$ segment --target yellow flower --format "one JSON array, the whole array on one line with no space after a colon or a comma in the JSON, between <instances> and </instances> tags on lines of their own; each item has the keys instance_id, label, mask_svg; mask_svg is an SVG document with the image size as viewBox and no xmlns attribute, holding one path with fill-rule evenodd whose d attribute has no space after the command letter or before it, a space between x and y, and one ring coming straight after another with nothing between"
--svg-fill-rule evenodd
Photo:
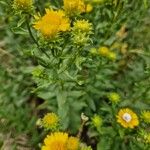
<instances>
[{"instance_id":1,"label":"yellow flower","mask_svg":"<svg viewBox=\"0 0 150 150\"><path fill-rule=\"evenodd\" d=\"M74 31L78 31L88 33L90 33L92 29L92 24L87 21L89 20L76 20L76 22L74 22L73 32Z\"/></svg>"},{"instance_id":2,"label":"yellow flower","mask_svg":"<svg viewBox=\"0 0 150 150\"><path fill-rule=\"evenodd\" d=\"M102 46L104 47L100 47L98 50L99 54L106 57L107 55L108 57L109 51L108 47Z\"/></svg>"},{"instance_id":3,"label":"yellow flower","mask_svg":"<svg viewBox=\"0 0 150 150\"><path fill-rule=\"evenodd\" d=\"M64 10L68 13L66 14L71 15L75 13L81 13L85 12L85 7L86 7L83 0L63 0L64 4Z\"/></svg>"},{"instance_id":4,"label":"yellow flower","mask_svg":"<svg viewBox=\"0 0 150 150\"><path fill-rule=\"evenodd\" d=\"M109 100L113 103L118 103L120 100L120 95L117 93L113 92L108 95Z\"/></svg>"},{"instance_id":5,"label":"yellow flower","mask_svg":"<svg viewBox=\"0 0 150 150\"><path fill-rule=\"evenodd\" d=\"M48 129L52 129L57 127L58 125L59 120L58 116L54 113L47 113L42 119L42 124L44 128Z\"/></svg>"},{"instance_id":6,"label":"yellow flower","mask_svg":"<svg viewBox=\"0 0 150 150\"><path fill-rule=\"evenodd\" d=\"M69 137L68 139L67 146L67 150L78 150L79 144L79 139L75 137Z\"/></svg>"},{"instance_id":7,"label":"yellow flower","mask_svg":"<svg viewBox=\"0 0 150 150\"><path fill-rule=\"evenodd\" d=\"M141 114L141 118L147 123L150 123L150 111L143 111Z\"/></svg>"},{"instance_id":8,"label":"yellow flower","mask_svg":"<svg viewBox=\"0 0 150 150\"><path fill-rule=\"evenodd\" d=\"M88 13L92 11L93 10L93 6L91 4L87 4L86 7L86 13Z\"/></svg>"},{"instance_id":9,"label":"yellow flower","mask_svg":"<svg viewBox=\"0 0 150 150\"><path fill-rule=\"evenodd\" d=\"M130 109L129 108L126 108L122 109L119 111L117 116L116 116L117 118L117 122L121 124L124 128L133 128L137 126L138 126L139 122L137 115Z\"/></svg>"},{"instance_id":10,"label":"yellow flower","mask_svg":"<svg viewBox=\"0 0 150 150\"><path fill-rule=\"evenodd\" d=\"M62 31L62 32L66 31L70 29L70 26L69 19L66 17L64 12L60 10L56 11L50 9L46 9L46 14L37 21L34 23L34 27L35 29L40 31L44 37L48 38L52 38L52 37L56 36L56 34Z\"/></svg>"},{"instance_id":11,"label":"yellow flower","mask_svg":"<svg viewBox=\"0 0 150 150\"><path fill-rule=\"evenodd\" d=\"M14 0L13 3L13 7L16 11L17 10L30 11L33 5L33 0Z\"/></svg>"},{"instance_id":12,"label":"yellow flower","mask_svg":"<svg viewBox=\"0 0 150 150\"><path fill-rule=\"evenodd\" d=\"M42 146L42 150L67 150L67 149L68 134L66 133L60 132L56 132L52 134L47 136L44 140L44 146Z\"/></svg>"},{"instance_id":13,"label":"yellow flower","mask_svg":"<svg viewBox=\"0 0 150 150\"><path fill-rule=\"evenodd\" d=\"M101 117L97 115L94 115L93 119L92 117L92 123L96 128L97 126L97 128L101 126L103 121Z\"/></svg>"}]
</instances>

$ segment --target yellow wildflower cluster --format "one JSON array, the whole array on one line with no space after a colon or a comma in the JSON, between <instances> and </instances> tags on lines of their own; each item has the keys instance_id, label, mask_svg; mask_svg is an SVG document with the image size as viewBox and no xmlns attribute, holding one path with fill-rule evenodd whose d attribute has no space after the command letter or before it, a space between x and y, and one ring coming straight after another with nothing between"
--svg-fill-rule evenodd
<instances>
[{"instance_id":1,"label":"yellow wildflower cluster","mask_svg":"<svg viewBox=\"0 0 150 150\"><path fill-rule=\"evenodd\" d=\"M116 53L113 52L109 50L109 48L105 46L103 46L99 48L98 51L98 52L101 56L106 57L111 60L113 61L116 60Z\"/></svg>"},{"instance_id":2,"label":"yellow wildflower cluster","mask_svg":"<svg viewBox=\"0 0 150 150\"><path fill-rule=\"evenodd\" d=\"M134 113L131 109L127 108L123 108L125 109L121 109L118 113L117 118L117 122L121 124L124 128L133 128L139 125L139 121L137 116L136 113Z\"/></svg>"},{"instance_id":3,"label":"yellow wildflower cluster","mask_svg":"<svg viewBox=\"0 0 150 150\"><path fill-rule=\"evenodd\" d=\"M51 38L55 36L60 32L64 32L69 30L70 28L70 22L68 18L66 17L64 12L60 10L56 11L50 9L46 9L46 14L42 17L37 20L34 24L34 28L39 31L40 31L41 34L46 38Z\"/></svg>"},{"instance_id":4,"label":"yellow wildflower cluster","mask_svg":"<svg viewBox=\"0 0 150 150\"><path fill-rule=\"evenodd\" d=\"M64 9L68 15L71 15L75 13L81 13L85 12L86 8L86 6L84 2L84 0L65 0L63 1L64 5Z\"/></svg>"},{"instance_id":5,"label":"yellow wildflower cluster","mask_svg":"<svg viewBox=\"0 0 150 150\"><path fill-rule=\"evenodd\" d=\"M141 118L142 118L144 122L149 123L150 123L150 111L143 111L141 114Z\"/></svg>"},{"instance_id":6,"label":"yellow wildflower cluster","mask_svg":"<svg viewBox=\"0 0 150 150\"><path fill-rule=\"evenodd\" d=\"M14 0L13 3L13 7L15 10L26 11L27 11L27 12L31 10L33 6L33 0Z\"/></svg>"},{"instance_id":7,"label":"yellow wildflower cluster","mask_svg":"<svg viewBox=\"0 0 150 150\"><path fill-rule=\"evenodd\" d=\"M79 139L75 137L69 137L67 133L60 132L57 132L53 133L49 135L48 134L44 141L44 146L42 146L42 150L78 150L79 146Z\"/></svg>"},{"instance_id":8,"label":"yellow wildflower cluster","mask_svg":"<svg viewBox=\"0 0 150 150\"><path fill-rule=\"evenodd\" d=\"M57 128L59 121L59 117L54 113L48 113L42 118L41 123L41 125L46 129L53 129Z\"/></svg>"},{"instance_id":9,"label":"yellow wildflower cluster","mask_svg":"<svg viewBox=\"0 0 150 150\"><path fill-rule=\"evenodd\" d=\"M113 92L108 95L109 100L113 103L118 103L120 100L120 95L117 93Z\"/></svg>"}]
</instances>

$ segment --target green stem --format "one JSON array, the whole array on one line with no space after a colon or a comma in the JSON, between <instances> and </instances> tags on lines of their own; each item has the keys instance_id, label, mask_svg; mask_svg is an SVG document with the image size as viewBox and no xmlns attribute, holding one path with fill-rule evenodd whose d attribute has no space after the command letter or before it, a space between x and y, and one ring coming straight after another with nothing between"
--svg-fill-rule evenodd
<instances>
[{"instance_id":1,"label":"green stem","mask_svg":"<svg viewBox=\"0 0 150 150\"><path fill-rule=\"evenodd\" d=\"M27 17L26 21L27 27L29 34L33 41L37 46L40 51L43 52L50 60L50 56L43 50L45 49L40 48L40 46L36 39L34 37L31 30L29 23L28 19L29 20Z\"/></svg>"}]
</instances>

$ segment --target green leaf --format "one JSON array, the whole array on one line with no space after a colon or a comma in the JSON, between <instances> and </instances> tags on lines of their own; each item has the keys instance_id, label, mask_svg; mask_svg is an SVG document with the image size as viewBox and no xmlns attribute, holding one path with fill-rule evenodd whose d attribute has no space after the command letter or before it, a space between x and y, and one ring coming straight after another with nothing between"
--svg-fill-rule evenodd
<instances>
[{"instance_id":1,"label":"green leaf","mask_svg":"<svg viewBox=\"0 0 150 150\"><path fill-rule=\"evenodd\" d=\"M26 20L25 21L25 16L23 16L19 21L17 24L17 28L19 28Z\"/></svg>"},{"instance_id":2,"label":"green leaf","mask_svg":"<svg viewBox=\"0 0 150 150\"><path fill-rule=\"evenodd\" d=\"M14 32L16 34L24 35L28 35L28 30L25 29L20 27L19 28L17 27L13 28L12 27L12 32Z\"/></svg>"},{"instance_id":3,"label":"green leaf","mask_svg":"<svg viewBox=\"0 0 150 150\"><path fill-rule=\"evenodd\" d=\"M114 140L106 136L102 136L100 139L99 143L97 145L97 150L111 150L113 141Z\"/></svg>"}]
</instances>

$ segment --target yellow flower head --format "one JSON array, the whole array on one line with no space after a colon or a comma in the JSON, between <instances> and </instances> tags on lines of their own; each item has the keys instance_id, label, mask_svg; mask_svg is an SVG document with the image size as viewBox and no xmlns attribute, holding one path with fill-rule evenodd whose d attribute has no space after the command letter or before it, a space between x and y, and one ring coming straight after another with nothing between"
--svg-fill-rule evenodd
<instances>
[{"instance_id":1,"label":"yellow flower head","mask_svg":"<svg viewBox=\"0 0 150 150\"><path fill-rule=\"evenodd\" d=\"M70 26L69 19L66 17L64 12L60 10L56 11L50 9L46 9L46 14L37 21L34 23L34 27L35 29L40 31L43 36L47 38L51 38L55 36L56 36L56 34L62 31L62 32L66 31L70 29Z\"/></svg>"},{"instance_id":2,"label":"yellow flower head","mask_svg":"<svg viewBox=\"0 0 150 150\"><path fill-rule=\"evenodd\" d=\"M96 127L98 128L99 127L102 125L103 121L101 117L97 115L94 115L93 119L92 117L92 124Z\"/></svg>"},{"instance_id":3,"label":"yellow flower head","mask_svg":"<svg viewBox=\"0 0 150 150\"><path fill-rule=\"evenodd\" d=\"M100 47L98 50L99 54L105 57L109 55L110 49L109 51L108 47L102 46L104 47Z\"/></svg>"},{"instance_id":4,"label":"yellow flower head","mask_svg":"<svg viewBox=\"0 0 150 150\"><path fill-rule=\"evenodd\" d=\"M88 33L87 34L91 32L92 28L92 24L90 23L86 20L76 20L74 23L73 31L77 31L82 32Z\"/></svg>"},{"instance_id":5,"label":"yellow flower head","mask_svg":"<svg viewBox=\"0 0 150 150\"><path fill-rule=\"evenodd\" d=\"M67 148L68 134L66 133L60 132L56 132L52 134L47 136L44 141L44 146L42 146L42 150L67 150Z\"/></svg>"},{"instance_id":6,"label":"yellow flower head","mask_svg":"<svg viewBox=\"0 0 150 150\"><path fill-rule=\"evenodd\" d=\"M117 122L121 124L124 128L133 128L139 125L139 121L137 116L132 110L128 108L123 108L125 109L121 109L118 113L117 118Z\"/></svg>"},{"instance_id":7,"label":"yellow flower head","mask_svg":"<svg viewBox=\"0 0 150 150\"><path fill-rule=\"evenodd\" d=\"M71 15L75 13L81 13L85 12L85 5L83 0L63 0L64 4L64 10L68 13L66 14Z\"/></svg>"},{"instance_id":8,"label":"yellow flower head","mask_svg":"<svg viewBox=\"0 0 150 150\"><path fill-rule=\"evenodd\" d=\"M109 100L113 103L118 103L120 100L120 95L117 93L113 92L108 95Z\"/></svg>"},{"instance_id":9,"label":"yellow flower head","mask_svg":"<svg viewBox=\"0 0 150 150\"><path fill-rule=\"evenodd\" d=\"M48 129L52 129L57 127L58 125L59 120L58 116L54 113L47 113L42 119L42 124L44 128Z\"/></svg>"},{"instance_id":10,"label":"yellow flower head","mask_svg":"<svg viewBox=\"0 0 150 150\"><path fill-rule=\"evenodd\" d=\"M13 3L13 8L16 10L28 11L31 10L31 9L33 5L33 0L14 0Z\"/></svg>"},{"instance_id":11,"label":"yellow flower head","mask_svg":"<svg viewBox=\"0 0 150 150\"><path fill-rule=\"evenodd\" d=\"M67 150L78 150L79 144L79 139L75 137L69 137L68 139L67 146Z\"/></svg>"},{"instance_id":12,"label":"yellow flower head","mask_svg":"<svg viewBox=\"0 0 150 150\"><path fill-rule=\"evenodd\" d=\"M93 6L91 4L87 4L86 7L86 13L90 13L93 9Z\"/></svg>"},{"instance_id":13,"label":"yellow flower head","mask_svg":"<svg viewBox=\"0 0 150 150\"><path fill-rule=\"evenodd\" d=\"M147 123L150 123L150 111L143 111L141 114L141 118Z\"/></svg>"}]
</instances>

